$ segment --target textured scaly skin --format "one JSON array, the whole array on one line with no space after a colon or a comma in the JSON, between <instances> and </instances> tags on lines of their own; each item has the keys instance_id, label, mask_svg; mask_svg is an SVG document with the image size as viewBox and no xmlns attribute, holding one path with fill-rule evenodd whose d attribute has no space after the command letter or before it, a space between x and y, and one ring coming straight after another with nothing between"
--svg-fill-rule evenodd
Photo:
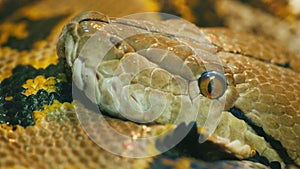
<instances>
[{"instance_id":1,"label":"textured scaly skin","mask_svg":"<svg viewBox=\"0 0 300 169\"><path fill-rule=\"evenodd\" d=\"M228 86L226 93L226 105L224 108L224 118L229 118L229 121L234 121L235 117L227 114L230 108L237 108L243 111L246 117L247 117L258 126L263 128L265 133L281 143L292 160L299 166L299 149L297 145L299 138L298 130L299 126L300 77L296 70L298 64L294 58L296 57L277 44L268 41L262 38L258 38L239 33L232 34L229 30L223 29L204 29L204 38L208 38L210 42L202 46L208 47L204 51L217 56L224 62L224 68ZM100 93L95 92L106 97L96 101L101 106L107 106L105 109L118 116L116 110L109 110L109 104L113 104L114 97L100 84L107 78L115 76L114 73L124 58L135 56L134 52L150 48L168 50L175 48L175 51L169 51L179 55L183 61L181 64L187 65L194 75L185 86L191 86L196 80L205 70L203 63L199 62L195 53L179 42L173 39L160 34L150 35L139 35L127 38L120 46L115 47L105 56L105 60L95 69L99 70L100 81L93 85L93 80L90 81L92 86L99 86ZM259 153L265 155L272 161L281 161L279 155L260 137L254 134L250 128L244 130L245 133L229 133L239 124L244 124L244 121L232 122L225 122L223 118L216 133L232 140L236 139L255 148ZM61 45L65 45L66 51L59 49L59 55L67 58L69 65L74 66L73 64L84 45L80 37L85 35L78 34L79 25L77 25L78 21L83 18L96 15L92 13L85 13L74 20L68 25L70 28L62 34L59 44L60 49ZM170 67L159 67L165 63L161 62L153 62L158 65L157 68L145 71L132 79L132 90L138 90L142 91L146 88L139 88L138 84L149 86L163 91L165 86L169 86L168 88L176 88L171 84L159 84L174 79ZM179 113L171 109L170 114L155 122L162 123L168 122L163 118L173 118ZM208 107L201 105L199 111L202 118L207 116ZM79 64L79 68L83 64L89 68L89 62L97 59L86 56L84 62ZM67 40L71 39L78 45L75 51L68 51L66 50L75 48ZM203 97L200 102L208 104L210 100L202 96L198 97ZM112 67L111 74L103 74L108 67ZM173 100L173 104L177 105L176 98L167 96L167 99ZM171 93L176 94L174 90L165 90L165 94ZM151 64L151 61L147 61L147 55L145 61L139 63ZM83 81L84 77L79 72L78 78ZM143 54L132 58L138 60ZM282 67L288 63L291 67ZM182 65L171 65L175 67L179 67ZM180 109L180 106L175 106L175 109ZM203 119L198 119L200 125ZM287 162L284 158L282 165ZM136 80L145 77L142 81ZM199 90L195 90L195 93L200 93ZM164 68L168 73L163 73ZM73 67L73 71L76 71L76 67ZM82 89L87 89L88 87L82 87ZM230 43L234 40L234 44ZM132 67L136 65L129 65Z\"/></svg>"},{"instance_id":2,"label":"textured scaly skin","mask_svg":"<svg viewBox=\"0 0 300 169\"><path fill-rule=\"evenodd\" d=\"M115 156L100 148L95 144L90 139L82 129L77 119L73 106L68 103L56 103L50 106L46 106L43 112L46 114L41 121L37 121L36 125L25 128L19 127L14 131L9 128L1 127L0 132L1 137L0 144L0 153L2 154L0 162L0 167L7 168L116 168L122 166L122 168L149 168L152 159L137 160L122 158ZM232 69L232 72L237 72L235 76L236 84L250 83L246 78L257 80L267 76L264 72L260 78L255 76L247 76L256 69L261 70L246 62L254 63L259 62L261 67L268 67L266 63L260 62L250 58L246 58L246 56L258 57L259 53L263 53L262 58L269 56L266 60L270 60L274 57L280 56L281 59L290 60L295 60L289 65L294 65L291 70L274 66L276 71L278 68L284 74L288 74L286 78L290 77L287 82L294 86L299 80L299 74L296 70L300 67L296 56L287 54L286 50L281 50L281 45L275 45L275 47L268 47L271 41L265 41L261 42L260 37L241 34L227 30L223 31L219 29L215 30L205 30L213 43L220 47L220 55L223 55L224 51L231 53L240 52L240 56L234 55L226 56L232 63L236 63L238 69ZM59 3L52 1L44 1L23 8L14 14L13 17L6 20L4 25L9 26L1 30L2 35L6 35L16 37L22 39L26 37L27 28L31 26L25 23L16 24L9 21L24 17L30 20L42 20L63 14L77 13L83 10L90 10L92 9L115 15L119 15L128 14L134 11L141 12L143 8L134 9L128 8L124 9L123 5L129 2L120 1L113 8L109 7L111 0L107 3L91 2L63 1ZM64 21L54 26L48 37L39 41L28 51L20 51L5 47L0 47L1 61L5 67L1 67L1 81L6 78L10 77L12 68L18 65L30 64L36 68L44 68L51 64L57 64L57 57L55 53L55 47L58 35L62 26L66 21ZM176 160L170 160L164 161L164 165L180 168L188 168L192 164L199 167L227 168L231 167L248 168L251 166L257 168L266 168L261 165L252 163L248 161L239 161L205 162L189 158L183 158ZM255 138L253 133L243 132L248 129L246 124L233 117L230 113L224 112L223 119L219 126L218 134L228 137L238 138L240 133L245 138ZM133 123L124 123L123 121L114 119L112 123L121 131L127 132L137 130L137 126ZM291 143L295 143L299 142L299 124L294 123L292 131L297 135L295 140L285 140ZM297 109L294 111L287 111L292 113L295 121L299 123L299 106L295 105ZM264 140L259 137L254 142L261 146L253 148L259 149L265 145ZM299 93L295 89L290 96L299 102ZM258 104L253 104L246 109L251 113ZM292 157L297 156L298 150L289 150ZM245 100L246 96L251 96L251 93L247 93L239 100ZM240 64L232 58L241 58ZM276 132L280 138L285 133ZM240 91L246 91L241 84ZM251 84L251 88L260 88L255 86ZM273 96L279 101L281 97ZM279 102L286 103L285 98ZM240 104L239 108L243 109L244 105ZM237 35L234 41L232 38L233 35ZM243 73L245 69L249 72L247 74ZM111 141L108 134L106 140ZM6 42L4 37L1 42ZM273 84L279 81L272 81ZM241 45L236 45L238 41ZM268 81L268 77L263 80ZM257 119L258 123L262 119ZM229 127L239 125L239 127ZM275 75L274 79L279 78ZM293 148L297 149L298 145Z\"/></svg>"}]
</instances>

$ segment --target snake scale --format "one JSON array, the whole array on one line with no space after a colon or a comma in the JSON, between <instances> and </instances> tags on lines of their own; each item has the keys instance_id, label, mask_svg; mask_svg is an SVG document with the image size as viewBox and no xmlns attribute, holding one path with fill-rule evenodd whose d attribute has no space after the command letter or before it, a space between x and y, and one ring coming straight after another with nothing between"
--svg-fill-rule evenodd
<instances>
[{"instance_id":1,"label":"snake scale","mask_svg":"<svg viewBox=\"0 0 300 169\"><path fill-rule=\"evenodd\" d=\"M86 121L86 129L96 129L98 115L79 103L71 102L71 87L68 77L70 72L65 68L65 64L71 66L76 59L70 57L68 52L76 52L73 56L77 57L79 52L68 46L76 34L75 44L82 40L82 34L77 35L79 27L68 27L62 35L58 44L58 55L63 58L57 58L56 49L57 38L63 26L72 17L80 11L92 9L107 13L103 6L112 4L98 4L94 3L65 8L58 6L51 1L35 3L19 9L15 15L11 15L2 25L1 48L1 117L0 168L120 168L187 168L275 168L286 167L295 168L300 166L299 133L300 88L299 57L277 43L258 36L235 32L222 28L208 28L199 30L205 39L200 46L206 53L220 58L227 85L224 92L226 97L225 106L219 123L213 135L204 144L203 148L196 138L204 132L200 126L192 126L192 130L184 140L173 149L157 156L139 159L117 156L103 149L92 141L101 138L106 142L113 142L117 140L105 129L87 134L81 125ZM183 59L195 77L191 81L198 82L198 78L206 72L201 62L195 62L196 53L177 40L175 36L150 31L148 35L135 36L113 44L113 48L107 56L107 60L121 58L127 53L134 53L138 50L151 48L167 50L172 46L172 51ZM170 137L185 126L165 125L165 118L159 119L158 124L147 126L113 117L115 113L104 118L115 130L132 138L152 136L160 132L171 129ZM29 41L21 41L18 51L14 49L16 44L10 42L12 37L23 40L28 36L32 38L30 31L26 31L26 18L18 20L21 16L30 18L32 24L38 27L44 20L54 27L44 30L48 35L41 39L33 39L34 45ZM103 15L87 13L71 23L77 25L81 23L107 24L107 20L103 20ZM17 112L16 117L23 113L20 109L33 111L34 124L22 119L18 119L3 122L10 114L2 112ZM201 113L207 112L207 105L212 99L199 89L196 93L201 99ZM157 62L156 72L163 72L162 77L171 79L175 77L168 66L163 67ZM146 148L142 147L134 151L144 151L155 152L159 150L157 142L149 142ZM82 120L78 121L76 114L76 109L91 115ZM130 140L115 149L130 149ZM141 74L139 78L135 79L135 83L148 83ZM150 83L151 88L161 88L160 84ZM128 24L130 28L148 30L134 25ZM105 101L109 103L115 101L107 96ZM181 111L187 114L188 105ZM165 91L177 93L175 89L169 89ZM156 75L152 69L152 75L146 76L152 78ZM168 21L170 25L178 23L175 21ZM56 7L56 10L50 9L47 5ZM104 65L102 73L108 70ZM33 106L23 105L23 101ZM144 57L145 53L140 53L140 56ZM13 24L7 20L14 20ZM220 99L224 95L221 91ZM188 40L189 43L198 43ZM82 62L87 64L87 59ZM70 11L74 11L70 17ZM13 27L16 31L10 31ZM8 48L6 44L11 44ZM174 106L175 111L178 107ZM71 2L62 2L67 4Z\"/></svg>"}]
</instances>

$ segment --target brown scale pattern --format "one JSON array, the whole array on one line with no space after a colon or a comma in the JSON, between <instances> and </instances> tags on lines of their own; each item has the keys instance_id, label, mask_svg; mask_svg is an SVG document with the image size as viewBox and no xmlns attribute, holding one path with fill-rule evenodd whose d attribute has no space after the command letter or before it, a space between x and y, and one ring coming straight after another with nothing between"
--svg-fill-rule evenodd
<instances>
[{"instance_id":1,"label":"brown scale pattern","mask_svg":"<svg viewBox=\"0 0 300 169\"><path fill-rule=\"evenodd\" d=\"M210 41L217 45L222 47L222 50L235 53L240 53L247 56L253 57L260 60L264 60L269 62L273 64L277 64L284 65L288 63L297 71L299 71L300 64L298 60L295 59L299 57L286 49L285 46L276 41L271 40L266 38L262 36L257 36L250 34L244 33L237 31L233 34L229 29L219 28L208 29L203 30L208 34Z\"/></svg>"},{"instance_id":2,"label":"brown scale pattern","mask_svg":"<svg viewBox=\"0 0 300 169\"><path fill-rule=\"evenodd\" d=\"M240 32L230 36L229 31L222 29L210 29L206 31L212 43L220 47L220 51L218 55L227 65L233 72L236 82L236 86L240 95L234 105L239 108L249 117L266 131L266 133L279 140L287 150L289 155L299 164L300 162L300 149L297 145L300 139L300 136L298 131L300 124L299 120L300 116L299 106L300 100L300 75L295 71L299 67L285 68L273 64L281 64L293 62L296 56L283 48L278 44L269 42L262 38L256 39L250 36L246 36ZM296 62L291 65L298 65L299 61ZM234 46L231 45L231 41L235 42ZM249 46L244 43L249 41ZM264 61L271 62L266 64ZM262 45L253 45L256 43ZM233 53L242 53L236 54Z\"/></svg>"},{"instance_id":3,"label":"brown scale pattern","mask_svg":"<svg viewBox=\"0 0 300 169\"><path fill-rule=\"evenodd\" d=\"M245 82L236 84L241 96L239 97L235 104L238 108L242 109L247 115L259 125L262 126L267 133L281 141L284 147L287 147L289 153L292 158L299 162L299 154L300 150L296 143L299 141L299 133L297 133L300 123L299 119L300 85L300 76L289 70L284 70L284 71L277 67L272 65L268 65L268 70L263 70L265 66L265 63L249 58L237 55L229 55L225 56L228 63L238 60L237 64L248 63L250 64L243 64L243 72L239 72L245 76ZM257 71L253 71L252 67L255 67ZM268 77L265 77L266 73Z\"/></svg>"},{"instance_id":4,"label":"brown scale pattern","mask_svg":"<svg viewBox=\"0 0 300 169\"><path fill-rule=\"evenodd\" d=\"M0 128L1 139L0 140L0 147L7 147L0 149L0 153L1 157L7 157L2 160L0 160L1 168L17 167L19 166L31 168L40 168L38 169L48 168L117 168L121 165L124 168L132 168L134 159L120 157L110 153L96 145L85 132L81 126L78 120L72 104L66 103L63 104L56 102L49 109L45 110L46 116L37 125L28 127L24 129L20 127L15 131L10 131ZM128 131L134 131L140 129L133 123L119 123L116 121L108 119L117 130L124 133L128 133ZM103 132L102 134L96 133L99 137L104 138L108 142L114 140L108 132Z\"/></svg>"},{"instance_id":5,"label":"brown scale pattern","mask_svg":"<svg viewBox=\"0 0 300 169\"><path fill-rule=\"evenodd\" d=\"M40 124L25 129L19 128L15 131L9 130L7 126L0 126L0 168L96 168L118 168L122 165L122 168L131 168L133 163L130 159L124 159L113 155L100 148L89 139L82 129L76 118L74 112L70 106L64 105L59 105L62 107L48 112L47 120L43 120ZM84 10L97 10L113 16L146 10L138 5L131 5L127 8L123 8L129 3L126 1L118 1L119 5L113 5L116 2L110 1L106 1L102 3L93 1L83 2L67 0L59 3L51 0L47 0L22 8L17 13L16 17L24 17L39 19L67 13L78 12ZM42 42L39 46L38 50L34 55L23 53L7 48L0 47L0 63L1 73L0 81L10 76L10 72L12 68L19 64L16 60L20 55L24 57L26 63L30 63L34 60L35 63L41 63L39 57L48 56L56 57L56 55L45 55L47 51L53 54L57 37L62 25L61 23L51 36L50 50L44 49L49 47ZM261 101L267 104L271 104L276 100L285 103L286 100L273 94L259 96ZM191 162L190 159L182 159L182 161L174 161L171 166L180 168L188 166ZM293 91L294 80L290 74L286 79L285 88L289 91ZM244 82L247 78L241 73L237 73L235 76L236 81L240 83ZM298 97L300 95L296 93L290 93L291 102L299 103ZM274 127L278 127L278 124L273 121L271 117L266 117L265 121L269 121L268 125ZM293 127L293 131L299 136L300 125L296 123ZM140 164L140 168L147 166L147 161L134 162ZM278 106L278 111L272 112L281 114L285 107ZM295 59L292 67L299 68L299 62ZM244 90L250 86L240 84L239 89ZM256 104L257 108L264 110L264 105ZM299 104L293 104L295 109L299 111ZM295 152L300 152L298 146L294 146ZM299 123L300 117L297 116L293 119ZM289 126L289 120L283 122L279 122ZM253 81L252 86L257 85L259 81ZM258 80L265 81L266 79L261 76ZM270 79L273 85L276 81ZM253 95L249 94L250 97L257 98ZM269 54L268 50L263 54ZM44 63L52 62L48 60ZM232 66L232 70L237 69ZM114 9L110 8L112 4ZM276 91L281 87L277 87ZM51 112L55 115L51 116ZM231 41L226 42L231 44ZM295 139L299 140L299 137Z\"/></svg>"}]
</instances>

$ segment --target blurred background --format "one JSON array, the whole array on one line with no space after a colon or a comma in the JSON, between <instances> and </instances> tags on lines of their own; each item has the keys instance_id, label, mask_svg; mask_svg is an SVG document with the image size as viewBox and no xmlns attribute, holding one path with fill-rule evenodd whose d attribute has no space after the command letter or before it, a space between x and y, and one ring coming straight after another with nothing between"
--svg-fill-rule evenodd
<instances>
[{"instance_id":1,"label":"blurred background","mask_svg":"<svg viewBox=\"0 0 300 169\"><path fill-rule=\"evenodd\" d=\"M20 19L20 15L24 15L24 18L40 19L44 17L66 14L73 13L75 14L81 11L88 10L96 10L111 16L123 16L132 13L149 11L162 12L176 15L188 20L202 27L228 27L234 30L253 33L277 40L285 46L299 55L300 51L300 0L212 0L149 0L145 1L141 0L93 0L89 1L65 0L59 2L50 0L0 0L0 23L3 31L3 21L12 21L16 18ZM3 34L0 37L0 44L4 44L5 38Z\"/></svg>"}]
</instances>

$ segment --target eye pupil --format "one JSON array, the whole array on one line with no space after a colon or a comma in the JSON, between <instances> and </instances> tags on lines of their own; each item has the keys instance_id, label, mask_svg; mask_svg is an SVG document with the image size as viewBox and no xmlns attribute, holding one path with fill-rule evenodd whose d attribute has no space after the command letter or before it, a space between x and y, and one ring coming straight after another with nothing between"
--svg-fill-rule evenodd
<instances>
[{"instance_id":1,"label":"eye pupil","mask_svg":"<svg viewBox=\"0 0 300 169\"><path fill-rule=\"evenodd\" d=\"M215 71L209 71L202 73L201 77L198 80L198 84L201 94L206 97L210 99L216 99L222 96L225 92L227 88L227 85L226 78L223 73Z\"/></svg>"},{"instance_id":2,"label":"eye pupil","mask_svg":"<svg viewBox=\"0 0 300 169\"><path fill-rule=\"evenodd\" d=\"M207 89L208 93L210 93L211 94L213 90L214 86L214 81L212 80L210 80L208 84Z\"/></svg>"}]
</instances>

